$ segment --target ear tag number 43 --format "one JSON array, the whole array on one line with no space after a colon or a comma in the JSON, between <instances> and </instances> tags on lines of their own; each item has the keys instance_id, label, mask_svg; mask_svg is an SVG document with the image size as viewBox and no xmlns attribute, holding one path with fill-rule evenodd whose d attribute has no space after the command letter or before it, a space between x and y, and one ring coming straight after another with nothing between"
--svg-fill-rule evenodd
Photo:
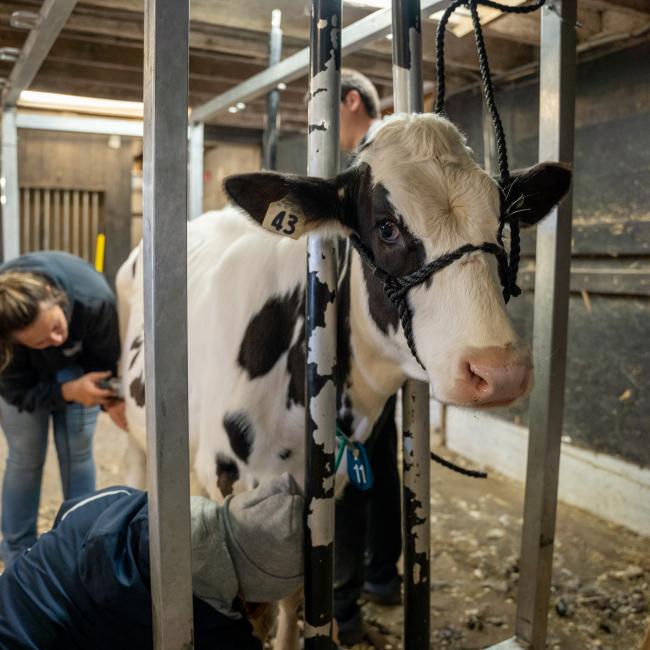
<instances>
[{"instance_id":1,"label":"ear tag number 43","mask_svg":"<svg viewBox=\"0 0 650 650\"><path fill-rule=\"evenodd\" d=\"M356 488L363 491L369 490L373 484L373 475L366 451L363 445L357 441L347 448L347 469L349 479Z\"/></svg>"},{"instance_id":2,"label":"ear tag number 43","mask_svg":"<svg viewBox=\"0 0 650 650\"><path fill-rule=\"evenodd\" d=\"M282 211L275 216L271 222L276 231L281 232L286 235L291 235L295 233L296 227L296 223L298 222L298 218L296 215ZM284 221L286 216L287 217L286 224Z\"/></svg>"}]
</instances>

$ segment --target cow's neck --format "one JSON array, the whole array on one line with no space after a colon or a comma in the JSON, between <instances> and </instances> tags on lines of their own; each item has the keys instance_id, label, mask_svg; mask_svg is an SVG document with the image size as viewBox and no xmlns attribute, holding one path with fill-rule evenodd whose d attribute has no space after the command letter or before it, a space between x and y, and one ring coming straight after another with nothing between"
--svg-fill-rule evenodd
<instances>
[{"instance_id":1,"label":"cow's neck","mask_svg":"<svg viewBox=\"0 0 650 650\"><path fill-rule=\"evenodd\" d=\"M351 259L350 280L350 325L351 359L347 389L355 414L355 436L363 439L369 435L370 429L379 416L387 400L400 388L406 377L396 358L396 349L387 335L382 332L369 310L369 299L375 299L377 287L370 284L364 274L359 257L355 252ZM378 281L373 277L371 282Z\"/></svg>"}]
</instances>

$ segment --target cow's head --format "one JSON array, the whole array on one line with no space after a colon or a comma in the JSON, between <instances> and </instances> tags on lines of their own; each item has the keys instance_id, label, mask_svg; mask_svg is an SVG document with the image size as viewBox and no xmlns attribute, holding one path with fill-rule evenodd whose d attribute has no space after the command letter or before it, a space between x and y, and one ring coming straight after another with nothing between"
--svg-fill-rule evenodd
<instances>
[{"instance_id":1,"label":"cow's head","mask_svg":"<svg viewBox=\"0 0 650 650\"><path fill-rule=\"evenodd\" d=\"M463 245L496 241L502 197L495 181L475 163L462 135L448 120L436 115L398 115L386 120L360 152L353 167L332 180L268 173L244 174L226 178L225 187L231 198L269 231L295 237L314 231L342 234L355 233L371 252L378 267L395 276L402 276ZM494 255L476 251L455 262L408 292L415 344L426 373L408 349L395 307L386 299L380 281L363 265L368 314L374 325L370 334L411 377L430 380L436 398L449 403L486 406L507 404L526 393L532 381L530 351L518 341L506 311ZM571 173L565 164L544 163L517 173L506 200L513 203L523 227L536 225L568 191Z\"/></svg>"}]
</instances>

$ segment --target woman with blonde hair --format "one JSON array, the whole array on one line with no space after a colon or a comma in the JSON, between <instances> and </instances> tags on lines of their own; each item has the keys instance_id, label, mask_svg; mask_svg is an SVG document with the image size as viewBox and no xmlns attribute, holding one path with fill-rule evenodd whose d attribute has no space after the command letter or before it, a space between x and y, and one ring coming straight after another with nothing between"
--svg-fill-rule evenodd
<instances>
[{"instance_id":1,"label":"woman with blonde hair","mask_svg":"<svg viewBox=\"0 0 650 650\"><path fill-rule=\"evenodd\" d=\"M92 439L100 406L104 407L118 424L124 428L123 403L102 383L116 372L119 355L119 337L115 297L104 278L83 260L63 252L48 251L23 255L0 266L0 420L8 445L8 456L3 480L2 501L2 558L7 567L36 541L38 508L43 468L47 447L49 421L51 417L60 470L64 500L95 491L95 468L92 453Z\"/></svg>"}]
</instances>

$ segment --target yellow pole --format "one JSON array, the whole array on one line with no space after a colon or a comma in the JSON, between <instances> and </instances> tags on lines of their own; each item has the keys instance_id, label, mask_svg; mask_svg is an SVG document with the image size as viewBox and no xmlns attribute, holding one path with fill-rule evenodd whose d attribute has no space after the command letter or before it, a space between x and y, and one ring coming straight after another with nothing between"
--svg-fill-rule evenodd
<instances>
[{"instance_id":1,"label":"yellow pole","mask_svg":"<svg viewBox=\"0 0 650 650\"><path fill-rule=\"evenodd\" d=\"M104 272L104 263L105 243L106 239L105 234L99 233L96 240L95 261L95 269L99 272Z\"/></svg>"}]
</instances>

